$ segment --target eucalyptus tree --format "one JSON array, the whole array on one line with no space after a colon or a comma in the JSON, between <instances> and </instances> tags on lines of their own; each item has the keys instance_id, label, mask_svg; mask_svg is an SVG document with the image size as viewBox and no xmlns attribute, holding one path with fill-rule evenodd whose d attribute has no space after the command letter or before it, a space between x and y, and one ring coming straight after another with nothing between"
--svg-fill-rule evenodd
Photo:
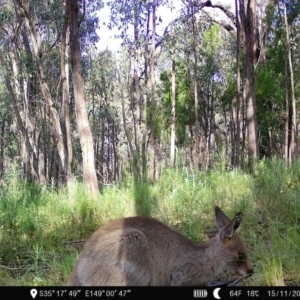
<instances>
[{"instance_id":1,"label":"eucalyptus tree","mask_svg":"<svg viewBox=\"0 0 300 300\"><path fill-rule=\"evenodd\" d=\"M295 146L296 140L295 140L297 124L297 119L296 102L295 93L294 74L292 58L292 53L290 39L290 28L287 17L287 11L286 4L284 1L283 6L283 14L285 27L287 51L288 62L290 79L290 89L291 97L292 115L292 119L291 138L290 147L288 157L288 161L291 165L292 159L292 157L295 151Z\"/></svg>"},{"instance_id":2,"label":"eucalyptus tree","mask_svg":"<svg viewBox=\"0 0 300 300\"><path fill-rule=\"evenodd\" d=\"M259 94L262 98L263 93L268 96L264 102L269 104L265 115L260 118L265 126L266 137L264 147L268 151L269 155L274 154L282 156L287 164L290 164L295 157L297 157L298 149L297 136L298 132L297 128L298 110L296 99L299 95L299 87L296 83L299 79L299 41L300 37L299 32L300 6L298 1L272 1L267 7L267 14L265 19L266 27L266 48L267 58L258 76L264 76L265 80L259 80ZM266 119L269 115L269 120Z\"/></svg>"},{"instance_id":3,"label":"eucalyptus tree","mask_svg":"<svg viewBox=\"0 0 300 300\"><path fill-rule=\"evenodd\" d=\"M247 122L248 136L248 146L249 166L251 170L258 156L258 142L257 119L256 107L255 88L255 72L254 68L257 61L257 42L256 11L256 0L248 0L245 4L245 0L239 0L240 5L239 10L240 17L241 23L241 27L243 31L243 35L245 51L245 72L246 70L245 79L245 94Z\"/></svg>"},{"instance_id":4,"label":"eucalyptus tree","mask_svg":"<svg viewBox=\"0 0 300 300\"><path fill-rule=\"evenodd\" d=\"M264 33L259 26L257 12L257 0L239 0L235 2L236 8L236 15L223 5L219 3L215 4L210 3L210 7L221 10L227 16L230 23L222 22L221 23L216 21L218 23L230 32L233 32L236 27L241 34L241 40L243 41L244 57L244 68L245 72L244 77L245 79L244 94L246 105L247 131L248 139L248 163L251 170L254 162L257 160L259 152L258 151L258 138L256 102L255 87L255 68L259 62L263 62L265 58L264 47L265 40L264 37ZM267 2L260 1L260 5L266 6ZM239 113L236 116L237 121L239 121ZM236 135L235 141L238 141L239 137ZM237 145L234 151L238 153L240 151L236 149Z\"/></svg>"},{"instance_id":5,"label":"eucalyptus tree","mask_svg":"<svg viewBox=\"0 0 300 300\"><path fill-rule=\"evenodd\" d=\"M156 42L156 22L157 22L156 18L157 0L153 0L152 3L152 48L150 68L151 76L151 108L150 131L150 142L149 146L150 170L150 178L153 182L155 178L155 144L156 140L155 133L155 115L156 101L155 92L156 88L155 67L155 60L156 50L155 46Z\"/></svg>"},{"instance_id":6,"label":"eucalyptus tree","mask_svg":"<svg viewBox=\"0 0 300 300\"><path fill-rule=\"evenodd\" d=\"M121 131L121 105L120 101L114 101L114 98L120 98L116 87L117 78L116 63L115 58L110 50L104 50L90 56L89 71L86 76L85 83L86 97L90 104L88 110L90 117L91 128L93 136L96 162L96 166L98 181L102 185L112 182L118 182L120 179L120 168L121 170L120 160L126 160L126 157L122 157L122 151L123 135Z\"/></svg>"},{"instance_id":7,"label":"eucalyptus tree","mask_svg":"<svg viewBox=\"0 0 300 300\"><path fill-rule=\"evenodd\" d=\"M72 139L71 134L70 108L69 105L70 96L69 61L69 45L70 41L68 32L69 24L67 5L63 5L65 6L63 18L63 23L61 32L60 55L61 82L62 88L62 105L61 103L62 111L62 128L64 143L66 147L67 157L68 170L71 171L71 167L73 155ZM71 174L71 173L67 175L69 179Z\"/></svg>"},{"instance_id":8,"label":"eucalyptus tree","mask_svg":"<svg viewBox=\"0 0 300 300\"><path fill-rule=\"evenodd\" d=\"M240 145L240 140L241 124L240 119L241 113L240 115L241 107L241 81L240 62L241 58L240 53L240 32L241 30L239 21L238 16L238 0L235 0L235 7L236 29L236 127L234 143L232 149L233 149L232 154L232 163L235 167L239 167L240 165L241 158L240 156L241 152Z\"/></svg>"},{"instance_id":9,"label":"eucalyptus tree","mask_svg":"<svg viewBox=\"0 0 300 300\"><path fill-rule=\"evenodd\" d=\"M130 158L133 164L133 172L137 180L139 180L141 175L141 157L146 157L146 153L141 154L141 134L143 123L145 128L147 128L147 119L143 119L144 115L141 111L142 106L145 111L147 108L147 97L143 99L141 91L142 87L140 83L141 75L140 66L141 64L143 44L144 39L148 39L149 30L148 25L150 18L150 5L143 1L121 1L108 1L111 11L111 18L109 26L117 26L121 33L121 37L123 40L123 47L128 48L129 60L128 70L131 74L128 78L128 85L130 104L129 106L131 114L125 111L125 103L122 102L124 131L125 130L128 141L130 152ZM127 128L127 118L132 119L132 125L131 129ZM145 63L148 68L148 54L147 52ZM122 76L118 76L120 85L120 89L122 86L120 82ZM124 101L125 94L122 91L122 101ZM147 96L147 87L146 87L146 92L144 92ZM133 30L133 34L131 34L131 30ZM142 138L146 138L144 134ZM145 146L143 149L146 150Z\"/></svg>"},{"instance_id":10,"label":"eucalyptus tree","mask_svg":"<svg viewBox=\"0 0 300 300\"><path fill-rule=\"evenodd\" d=\"M170 31L171 41L171 47L170 45L171 51L172 66L171 75L171 86L172 84L171 93L171 114L170 135L170 167L174 167L175 159L175 148L176 132L175 127L176 129L176 57L175 50L176 44L175 31L174 26L175 28L173 12L174 8L173 0L172 0L170 4L170 9L172 18L171 23Z\"/></svg>"},{"instance_id":11,"label":"eucalyptus tree","mask_svg":"<svg viewBox=\"0 0 300 300\"><path fill-rule=\"evenodd\" d=\"M223 5L218 3L210 6L223 11L231 22L231 24L222 23L221 25L230 32L234 29L231 25L237 26L242 36L244 46L245 72L245 81L244 94L246 105L247 131L248 137L248 163L251 170L254 162L257 160L258 154L258 141L257 118L255 92L255 67L257 63L258 42L259 38L259 32L257 29L257 17L256 13L257 7L257 0L239 0L237 4L236 13L238 13L239 19L227 8Z\"/></svg>"},{"instance_id":12,"label":"eucalyptus tree","mask_svg":"<svg viewBox=\"0 0 300 300\"><path fill-rule=\"evenodd\" d=\"M31 38L39 37L31 42L30 35L30 27L35 25L32 20L28 1L8 1L1 7L9 16L1 21L3 51L5 49L1 56L1 59L7 87L16 117L19 130L23 144L21 149L24 165L26 165L26 157L28 157L31 170L31 177L39 179L42 183L46 182L46 175L44 154L45 136L42 131L42 126L37 117L43 115L43 105L40 105L36 80L39 80L41 89L49 97L49 89L47 89L47 82L42 82L43 68L42 56L51 45L55 39L51 39L53 35L44 35L45 41L43 50L40 49L41 45L41 38L39 29L35 28L32 33ZM46 103L51 106L50 110L54 117L53 123L59 127L53 129L54 133L59 137L60 128L55 108L52 107L51 94ZM64 158L64 150L58 138L57 149L61 149L60 153ZM39 66L38 71L34 69L34 60L38 60L37 66ZM46 54L43 59L47 61ZM11 68L13 77L9 71ZM43 29L44 33L48 31Z\"/></svg>"},{"instance_id":13,"label":"eucalyptus tree","mask_svg":"<svg viewBox=\"0 0 300 300\"><path fill-rule=\"evenodd\" d=\"M195 13L193 5L191 8L192 20L191 24L192 34L192 44L194 64L193 70L194 72L193 76L194 86L194 94L195 116L195 143L193 159L194 163L194 168L193 166L194 171L198 171L199 169L200 151L200 122L198 114L199 114L198 90L198 83L197 85L198 77L198 66L197 51L198 53L196 38L195 17L194 15Z\"/></svg>"},{"instance_id":14,"label":"eucalyptus tree","mask_svg":"<svg viewBox=\"0 0 300 300\"><path fill-rule=\"evenodd\" d=\"M223 78L226 71L223 66L226 65L224 46L221 36L221 31L219 27L208 22L205 15L202 15L202 22L195 23L195 31L199 34L193 35L190 29L191 22L186 22L185 25L175 26L175 32L177 39L176 85L176 144L179 152L184 153L183 157L185 157L183 164L190 166L191 170L195 170L194 162L196 134L198 134L201 147L198 161L204 168L211 165L212 155L216 142L214 137L218 134L216 129L223 126L218 123L220 119L220 112L221 88L225 84ZM161 80L163 84L164 101L163 105L165 126L168 127L172 123L171 104L171 73L165 70L161 75ZM195 51L193 50L194 38L196 45L196 55L197 69L193 72L195 65ZM196 115L195 96L195 83L196 86L198 106ZM196 118L198 118L199 129L197 133L196 126ZM190 165L185 162L190 160Z\"/></svg>"},{"instance_id":15,"label":"eucalyptus tree","mask_svg":"<svg viewBox=\"0 0 300 300\"><path fill-rule=\"evenodd\" d=\"M147 173L147 157L149 158L150 174L150 178L154 179L155 173L155 145L156 141L155 132L155 114L156 110L155 75L156 49L158 44L158 40L156 32L156 25L162 21L156 14L156 9L166 1L128 1L120 0L118 1L108 1L111 11L111 15L110 26L117 26L120 31L120 35L123 40L123 45L128 51L130 64L128 68L131 73L128 89L130 92L129 96L130 102L130 114L126 110L126 119L131 117L133 125L131 129L127 128L128 136L132 141L128 142L132 147L133 152L131 156L133 163L134 172L139 180L141 176L145 177ZM147 108L149 99L151 99L150 103L150 118L148 118ZM151 136L148 141L148 134ZM149 156L147 154L147 148Z\"/></svg>"},{"instance_id":16,"label":"eucalyptus tree","mask_svg":"<svg viewBox=\"0 0 300 300\"><path fill-rule=\"evenodd\" d=\"M16 9L16 13L20 21L24 22L32 47L32 53L37 67L37 71L38 79L40 86L42 94L50 114L50 120L52 127L54 139L60 159L62 167L63 174L68 181L70 173L70 166L68 162L68 156L65 143L64 142L63 135L58 112L54 105L53 96L51 95L49 83L47 79L45 69L45 65L43 61L43 55L45 55L45 51L43 47L43 42L42 34L43 27L37 28L38 21L34 19L37 17L33 13L33 7L35 3L30 2L26 0L14 0L14 4Z\"/></svg>"},{"instance_id":17,"label":"eucalyptus tree","mask_svg":"<svg viewBox=\"0 0 300 300\"><path fill-rule=\"evenodd\" d=\"M83 78L80 67L83 56L78 46L79 37L84 51L88 48L87 41L87 35L90 39L97 37L94 33L97 19L93 15L101 3L83 2L80 8L74 3L80 12L80 19L71 23L70 18L78 15L68 14L68 2L12 0L5 2L2 8L5 13L0 21L0 37L2 46L0 55L4 77L16 118L22 143L24 165L29 165L32 176L44 183L51 178L58 182L68 182L71 177L71 170L73 151L71 136L75 134L70 129L75 127L72 114L73 94L77 103L78 95L83 95L82 89L78 91L83 85ZM98 194L97 181L90 173L95 172L93 151L88 150L84 146L88 145L93 150L93 144L82 142L83 165L84 181L94 194ZM87 115L83 102L81 102L80 107L77 107L78 127L80 133L88 134L89 126ZM72 56L75 60L72 79L75 89L70 88L68 54L71 49ZM75 34L70 41L68 32L75 27ZM75 159L80 161L80 156ZM82 25L78 28L78 22ZM28 163L24 160L28 157ZM77 44L72 42L77 40ZM81 122L85 116L85 120ZM83 138L83 134L79 136Z\"/></svg>"},{"instance_id":18,"label":"eucalyptus tree","mask_svg":"<svg viewBox=\"0 0 300 300\"><path fill-rule=\"evenodd\" d=\"M67 0L66 4L68 13L70 36L70 44L72 67L72 81L74 92L75 105L76 111L77 123L81 147L82 153L82 162L83 180L87 188L93 195L98 196L99 192L96 173L93 140L88 117L87 112L84 88L84 83L82 66L79 39L80 39L79 32L79 8L77 0Z\"/></svg>"},{"instance_id":19,"label":"eucalyptus tree","mask_svg":"<svg viewBox=\"0 0 300 300\"><path fill-rule=\"evenodd\" d=\"M11 105L10 100L9 93L5 84L5 80L0 74L0 142L0 179L3 179L6 170L9 166L11 162L9 158L10 154L11 154L17 157L18 155L19 149L18 145L19 141L15 137L17 133L15 131L18 129L14 125L14 117L11 111ZM28 147L31 147L30 141L26 141L29 143ZM24 137L27 137L24 132ZM4 66L1 63L3 69ZM0 55L0 61L1 59L1 54Z\"/></svg>"}]
</instances>

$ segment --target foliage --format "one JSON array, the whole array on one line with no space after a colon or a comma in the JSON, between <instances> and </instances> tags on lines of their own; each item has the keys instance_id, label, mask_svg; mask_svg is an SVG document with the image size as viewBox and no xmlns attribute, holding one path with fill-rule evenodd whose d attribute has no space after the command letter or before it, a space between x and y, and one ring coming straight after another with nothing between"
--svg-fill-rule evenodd
<instances>
[{"instance_id":1,"label":"foliage","mask_svg":"<svg viewBox=\"0 0 300 300\"><path fill-rule=\"evenodd\" d=\"M259 125L260 141L261 139L260 148L260 154L270 157L274 154L280 154L278 153L272 153L278 144L283 138L282 134L278 136L278 133L283 131L284 125L284 120L281 116L285 106L285 98L283 86L284 84L284 78L282 73L277 73L268 65L258 70L257 75L257 83L256 94L257 104L260 108L257 115Z\"/></svg>"},{"instance_id":2,"label":"foliage","mask_svg":"<svg viewBox=\"0 0 300 300\"><path fill-rule=\"evenodd\" d=\"M191 79L188 73L188 68L183 62L179 61L176 64L176 121L176 131L177 141L179 146L185 145L187 141L186 128L189 126L193 126L195 121L194 120L193 89ZM164 128L168 129L170 126L171 98L171 81L170 83L171 74L165 70L161 75L160 78L163 84L162 86L162 90L164 97L162 105L165 117L163 121L164 121Z\"/></svg>"},{"instance_id":3,"label":"foliage","mask_svg":"<svg viewBox=\"0 0 300 300\"><path fill-rule=\"evenodd\" d=\"M219 54L219 50L222 46L220 30L218 26L213 25L204 30L199 37L198 59L202 62L198 68L198 79L200 90L200 106L199 110L203 117L203 124L210 118L208 113L218 108L216 103L212 109L208 103L209 99L214 97L211 93L211 88L216 96L219 92L220 78L221 69L217 62L216 58ZM191 131L195 124L195 120L193 75L191 72L192 64L187 57L182 57L178 54L179 57L176 61L176 134L177 144L181 147L190 143L187 132ZM171 101L171 76L170 71L165 70L160 74L160 79L162 83L161 87L164 97L162 105L164 113L168 117L164 119L164 129L170 129ZM180 37L184 39L188 37ZM206 127L203 131L207 131Z\"/></svg>"}]
</instances>

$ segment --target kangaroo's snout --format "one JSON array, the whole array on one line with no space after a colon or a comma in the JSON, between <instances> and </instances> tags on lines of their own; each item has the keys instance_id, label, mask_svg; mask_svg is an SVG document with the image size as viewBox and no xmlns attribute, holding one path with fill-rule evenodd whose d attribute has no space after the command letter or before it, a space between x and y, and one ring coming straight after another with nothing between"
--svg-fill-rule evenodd
<instances>
[{"instance_id":1,"label":"kangaroo's snout","mask_svg":"<svg viewBox=\"0 0 300 300\"><path fill-rule=\"evenodd\" d=\"M245 275L251 276L254 272L254 268L249 264L250 265L246 268L240 268L237 270L237 274L244 276L247 276Z\"/></svg>"}]
</instances>

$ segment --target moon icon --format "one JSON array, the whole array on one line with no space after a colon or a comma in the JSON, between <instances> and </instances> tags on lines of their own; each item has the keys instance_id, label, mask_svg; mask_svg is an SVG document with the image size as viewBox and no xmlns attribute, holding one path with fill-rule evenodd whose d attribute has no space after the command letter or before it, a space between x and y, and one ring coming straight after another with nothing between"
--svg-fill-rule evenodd
<instances>
[{"instance_id":1,"label":"moon icon","mask_svg":"<svg viewBox=\"0 0 300 300\"><path fill-rule=\"evenodd\" d=\"M214 288L213 295L215 299L221 299L221 297L219 295L219 290L222 288L216 288L215 290Z\"/></svg>"}]
</instances>

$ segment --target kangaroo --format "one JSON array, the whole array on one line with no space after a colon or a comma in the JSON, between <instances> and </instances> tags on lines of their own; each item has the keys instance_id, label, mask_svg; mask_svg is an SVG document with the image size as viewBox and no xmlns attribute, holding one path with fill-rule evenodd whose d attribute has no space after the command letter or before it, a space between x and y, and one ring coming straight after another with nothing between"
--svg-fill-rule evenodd
<instances>
[{"instance_id":1,"label":"kangaroo","mask_svg":"<svg viewBox=\"0 0 300 300\"><path fill-rule=\"evenodd\" d=\"M112 221L96 231L87 241L67 282L67 286L179 286L208 285L212 277L226 270L235 272L241 275L253 274L253 268L248 261L246 247L238 233L244 214L238 213L231 221L217 205L216 205L215 209L216 224L219 230L218 234L208 241L197 243L191 240L157 220L149 217L130 217Z\"/></svg>"}]
</instances>

